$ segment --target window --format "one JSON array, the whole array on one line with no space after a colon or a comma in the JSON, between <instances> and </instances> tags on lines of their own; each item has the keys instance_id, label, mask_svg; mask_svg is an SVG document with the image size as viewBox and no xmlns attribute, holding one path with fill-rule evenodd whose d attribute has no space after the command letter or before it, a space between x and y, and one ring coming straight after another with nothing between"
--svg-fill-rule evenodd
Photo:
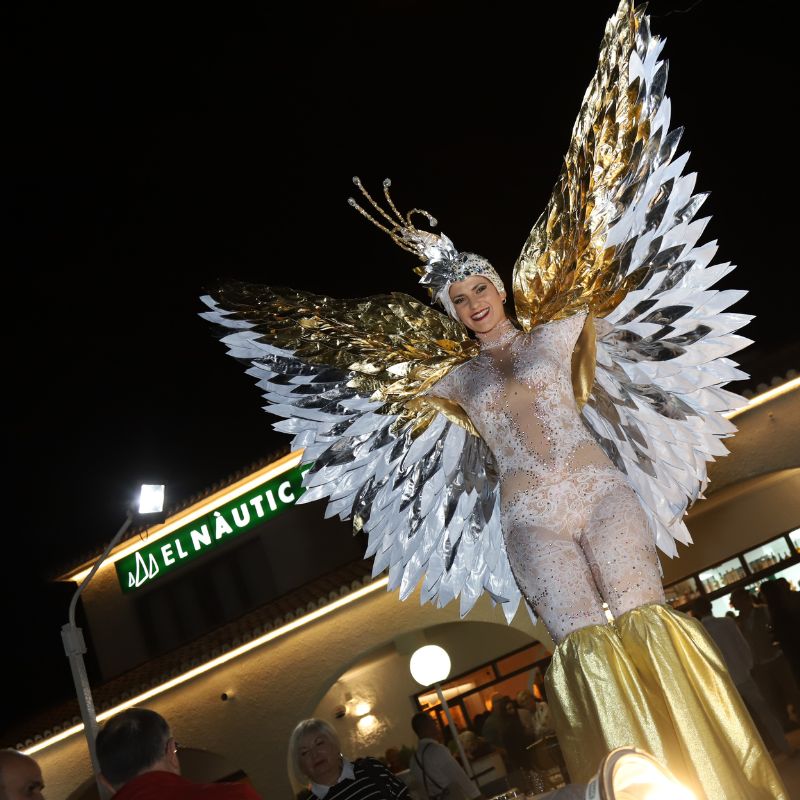
<instances>
[{"instance_id":1,"label":"window","mask_svg":"<svg viewBox=\"0 0 800 800\"><path fill-rule=\"evenodd\" d=\"M720 564L665 586L666 600L676 608L684 609L702 593L710 597L714 614L720 616L732 611L728 605L730 592L741 585L754 590L765 580L784 577L796 588L800 583L800 529L794 529L731 558Z\"/></svg>"},{"instance_id":2,"label":"window","mask_svg":"<svg viewBox=\"0 0 800 800\"><path fill-rule=\"evenodd\" d=\"M668 603L674 606L679 607L688 603L700 596L700 591L697 584L697 580L693 577L690 577L665 588L665 595Z\"/></svg>"},{"instance_id":3,"label":"window","mask_svg":"<svg viewBox=\"0 0 800 800\"><path fill-rule=\"evenodd\" d=\"M738 556L722 563L699 574L699 578L706 592L709 593L735 582L746 577L746 571L741 560Z\"/></svg>"},{"instance_id":4,"label":"window","mask_svg":"<svg viewBox=\"0 0 800 800\"><path fill-rule=\"evenodd\" d=\"M521 690L531 690L535 670L537 666L543 675L552 656L541 643L535 642L451 679L441 687L457 728L463 730L474 727L474 719L490 709L492 696L499 693L514 699ZM411 698L420 709L436 715L444 731L448 727L436 691L424 690Z\"/></svg>"},{"instance_id":5,"label":"window","mask_svg":"<svg viewBox=\"0 0 800 800\"><path fill-rule=\"evenodd\" d=\"M523 650L504 657L496 662L497 671L500 676L514 674L519 670L523 669L540 660L549 657L549 653L543 645L537 642L536 644Z\"/></svg>"},{"instance_id":6,"label":"window","mask_svg":"<svg viewBox=\"0 0 800 800\"><path fill-rule=\"evenodd\" d=\"M792 552L787 541L783 536L744 554L744 558L750 570L754 574L777 564L791 557Z\"/></svg>"}]
</instances>

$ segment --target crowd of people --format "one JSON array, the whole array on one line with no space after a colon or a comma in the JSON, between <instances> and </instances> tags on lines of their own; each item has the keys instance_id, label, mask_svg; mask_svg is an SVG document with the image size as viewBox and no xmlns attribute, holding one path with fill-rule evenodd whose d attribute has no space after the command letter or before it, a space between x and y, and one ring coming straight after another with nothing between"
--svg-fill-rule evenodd
<instances>
[{"instance_id":1,"label":"crowd of people","mask_svg":"<svg viewBox=\"0 0 800 800\"><path fill-rule=\"evenodd\" d=\"M142 708L132 708L121 712L108 720L98 734L96 740L96 751L100 769L100 780L115 800L247 800L260 800L260 796L247 782L199 784L182 776L179 755L180 746L174 737L166 720L154 711ZM0 751L0 800L43 800L45 783L40 767L33 758L14 750Z\"/></svg>"},{"instance_id":2,"label":"crowd of people","mask_svg":"<svg viewBox=\"0 0 800 800\"><path fill-rule=\"evenodd\" d=\"M463 763L452 739L448 746L449 729L442 730L433 716L420 711L411 721L419 742L407 764L395 755L384 764L372 759L357 759L353 763L343 756L334 730L319 720L304 721L294 733L290 751L301 747L302 733L312 731L329 754L327 760L302 762L292 755L298 767L297 779L311 787L305 796L311 800L348 800L383 796L399 800L410 796L422 800L480 800L488 787L477 780L474 767L485 755L498 754L504 763L507 784L530 790L528 782L535 770L535 746L550 737L555 742L548 704L528 691L522 691L514 698L496 692L491 698L489 710L473 718L473 728L458 735L468 764ZM731 594L731 603L738 617L714 617L708 597L699 598L692 610L715 642L765 741L773 752L792 757L798 753L788 742L784 731L800 725L800 675L796 631L800 629L800 593L794 592L784 579L763 582L757 597L742 587ZM323 762L329 769L323 780L317 770ZM557 765L564 777L568 777L562 763ZM405 778L400 782L395 773L402 771Z\"/></svg>"},{"instance_id":3,"label":"crowd of people","mask_svg":"<svg viewBox=\"0 0 800 800\"><path fill-rule=\"evenodd\" d=\"M400 750L388 750L385 762L367 756L351 760L345 756L334 728L322 719L309 719L298 723L289 740L289 758L297 782L308 787L299 797L318 800L482 800L492 781L481 783L475 765L490 755L503 760L505 783L530 790L529 779L535 772L536 745L554 739L549 707L538 682L532 682L539 697L524 689L514 698L496 692L490 699L489 710L474 717L473 728L459 734L460 748L429 712L416 713L410 723L419 743L403 757ZM796 633L800 628L800 596L782 579L762 583L757 596L742 587L731 593L730 603L739 615L714 616L710 600L705 595L694 602L692 611L710 634L768 746L775 752L794 757L798 751L789 744L784 732L800 725L800 655ZM181 776L180 749L166 720L154 711L133 707L109 719L97 735L96 748L102 781L117 800L151 800L168 797L178 800L258 800L259 796L247 782L199 784ZM36 760L15 750L0 751L0 800L43 800L44 778Z\"/></svg>"},{"instance_id":4,"label":"crowd of people","mask_svg":"<svg viewBox=\"0 0 800 800\"><path fill-rule=\"evenodd\" d=\"M410 724L420 742L411 756L405 781L394 774L407 766L396 761L383 762L369 757L350 760L343 755L339 738L332 726L321 719L306 719L297 725L288 741L289 758L297 782L308 787L302 796L319 800L412 800L478 800L483 794L468 765L461 764L444 742L445 738L435 718L422 711L413 717ZM131 707L108 719L96 737L96 751L101 781L115 800L155 800L168 797L177 800L259 800L259 796L248 782L196 783L181 775L180 748L166 720L154 710ZM469 762L496 751L503 758L509 775L527 765L526 748L536 737L548 732L549 717L546 703L537 702L529 692L521 692L516 703L499 694L492 697L492 712L483 722L483 737L472 731L464 731L460 737ZM44 777L35 759L14 749L0 751L0 800L44 800Z\"/></svg>"},{"instance_id":5,"label":"crowd of people","mask_svg":"<svg viewBox=\"0 0 800 800\"><path fill-rule=\"evenodd\" d=\"M731 611L724 616L715 616L708 596L699 597L693 604L692 614L700 620L717 646L734 683L767 745L773 752L792 757L798 752L787 740L785 731L800 726L800 654L797 648L797 632L800 628L800 593L793 591L784 578L762 582L756 596L742 586L732 592L729 602L738 615Z\"/></svg>"},{"instance_id":6,"label":"crowd of people","mask_svg":"<svg viewBox=\"0 0 800 800\"><path fill-rule=\"evenodd\" d=\"M419 712L411 718L411 727L419 740L407 766L387 756L387 764L372 758L356 758L353 762L343 755L338 735L327 722L317 719L304 720L294 729L289 744L289 756L297 782L309 786L297 797L304 800L366 800L414 798L418 800L481 800L486 791L514 786L529 790L527 773L531 766L531 747L539 736L551 734L547 704L535 700L530 692L520 692L516 702L503 695L495 694L491 699L491 710L486 718L477 720L482 732L464 730L459 737L468 765L448 745L449 729L443 730L431 713ZM480 759L495 752L505 765L500 786L490 779L482 783L475 768Z\"/></svg>"}]
</instances>

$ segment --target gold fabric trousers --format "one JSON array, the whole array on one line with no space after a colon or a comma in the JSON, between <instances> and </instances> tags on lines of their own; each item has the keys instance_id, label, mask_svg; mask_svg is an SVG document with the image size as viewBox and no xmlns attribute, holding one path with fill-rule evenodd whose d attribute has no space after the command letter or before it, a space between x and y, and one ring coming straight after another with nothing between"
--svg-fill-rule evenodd
<instances>
[{"instance_id":1,"label":"gold fabric trousers","mask_svg":"<svg viewBox=\"0 0 800 800\"><path fill-rule=\"evenodd\" d=\"M545 682L554 723L572 781L586 783L595 774L603 757L615 747L634 745L653 754L701 800L789 800L785 788L717 650L701 624L665 605L647 605L620 615L614 625L590 626L571 633L556 649Z\"/></svg>"}]
</instances>

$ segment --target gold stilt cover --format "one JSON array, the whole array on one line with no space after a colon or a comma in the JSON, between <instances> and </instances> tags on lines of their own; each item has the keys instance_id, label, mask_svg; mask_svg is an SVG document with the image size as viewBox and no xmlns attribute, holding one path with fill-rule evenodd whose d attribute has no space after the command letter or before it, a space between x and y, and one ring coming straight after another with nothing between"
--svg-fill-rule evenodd
<instances>
[{"instance_id":1,"label":"gold stilt cover","mask_svg":"<svg viewBox=\"0 0 800 800\"><path fill-rule=\"evenodd\" d=\"M588 782L605 754L618 746L633 745L654 754L701 800L788 800L788 794L713 642L699 622L663 605L649 605L625 613L611 626L592 626L574 632L558 646L546 678L548 695L558 736L572 781Z\"/></svg>"}]
</instances>

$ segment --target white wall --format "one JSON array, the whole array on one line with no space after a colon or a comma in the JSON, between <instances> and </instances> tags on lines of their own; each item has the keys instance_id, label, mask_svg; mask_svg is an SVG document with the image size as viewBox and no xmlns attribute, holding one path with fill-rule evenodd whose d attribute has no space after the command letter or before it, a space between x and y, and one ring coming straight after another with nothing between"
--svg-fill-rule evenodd
<instances>
[{"instance_id":1,"label":"white wall","mask_svg":"<svg viewBox=\"0 0 800 800\"><path fill-rule=\"evenodd\" d=\"M661 555L665 582L669 583L720 561L734 554L753 547L788 530L800 527L800 469L794 468L747 480L728 486L714 494L706 501L699 503L689 516L687 524L694 541L691 546L679 545L679 558L671 559Z\"/></svg>"}]
</instances>

